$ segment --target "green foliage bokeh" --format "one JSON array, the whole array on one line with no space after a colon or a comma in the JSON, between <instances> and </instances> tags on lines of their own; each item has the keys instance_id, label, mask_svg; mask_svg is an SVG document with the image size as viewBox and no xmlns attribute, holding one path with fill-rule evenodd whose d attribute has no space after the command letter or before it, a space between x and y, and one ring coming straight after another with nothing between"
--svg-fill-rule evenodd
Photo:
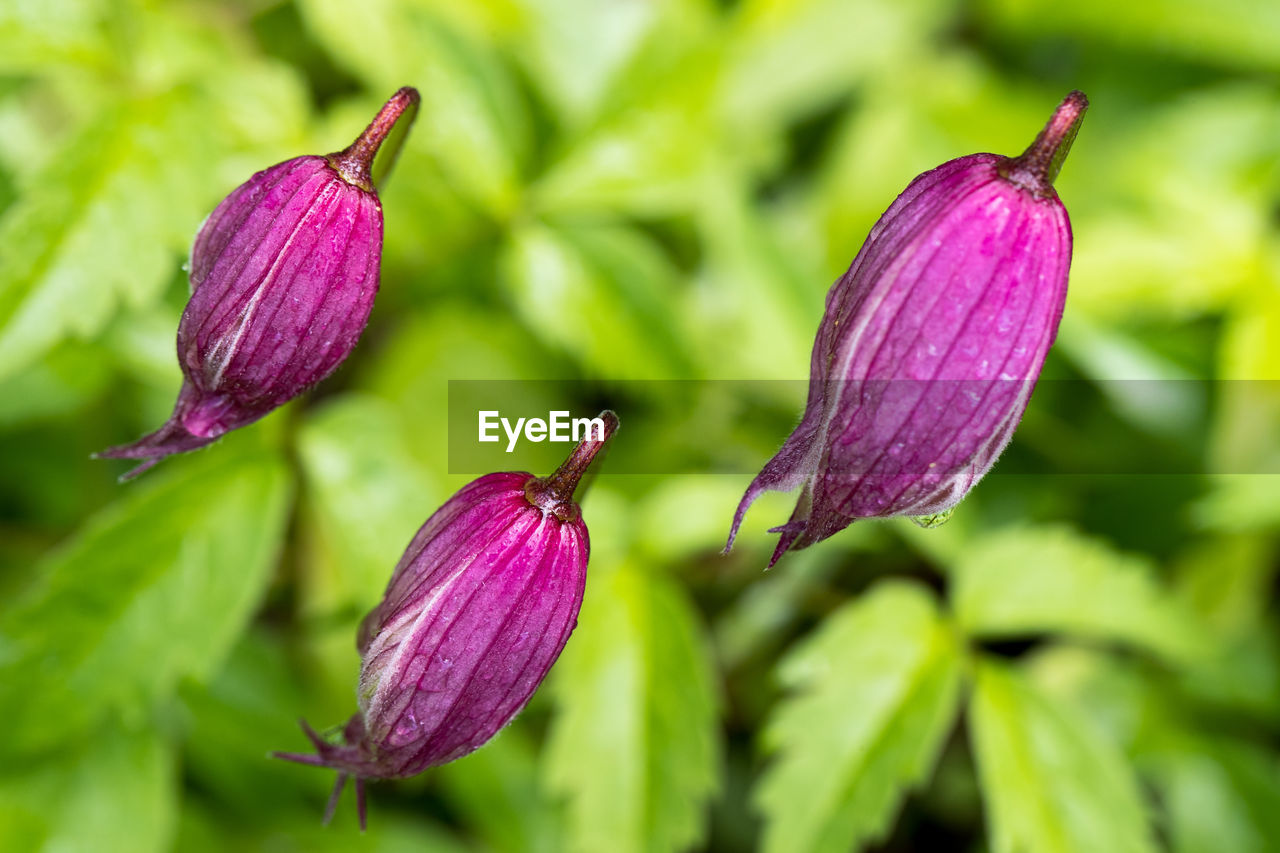
<instances>
[{"instance_id":1,"label":"green foliage bokeh","mask_svg":"<svg viewBox=\"0 0 1280 853\"><path fill-rule=\"evenodd\" d=\"M1280 626L1274 610L1280 527L1280 6L1260 0L908 0L431 0L176 2L133 0L12 0L0 6L0 715L0 850L735 850L1254 851L1280 850ZM332 774L267 759L269 749L305 750L296 719L334 726L354 711L355 631L416 527L469 477L448 472L448 380L584 380L605 393L620 380L803 380L825 293L890 200L919 172L971 151L1019 152L1070 88L1094 103L1058 184L1077 242L1066 315L1044 375L1097 387L1103 406L1085 418L1050 382L1038 391L1005 462L935 531L896 521L862 523L761 573L792 498L773 494L754 508L731 556L718 553L747 474L599 474L582 502L594 545L581 624L531 707L483 750L410 781L372 786L369 833L360 837L348 802L327 830L319 822ZM272 162L344 147L390 93L408 83L424 95L417 123L382 195L387 224L382 291L363 342L334 378L261 422L120 487L123 464L88 459L160 424L180 385L172 338L187 291L182 265L201 218L233 187ZM804 384L761 384L760 399L692 413L659 393L615 439L631 460L663 457L662 431L733 429L734 459L762 464L798 417ZM1190 462L1182 473L1133 473L1127 456L1145 445ZM1114 380L1149 380L1156 397L1128 397ZM1040 474L1010 473L1021 458Z\"/></svg>"}]
</instances>

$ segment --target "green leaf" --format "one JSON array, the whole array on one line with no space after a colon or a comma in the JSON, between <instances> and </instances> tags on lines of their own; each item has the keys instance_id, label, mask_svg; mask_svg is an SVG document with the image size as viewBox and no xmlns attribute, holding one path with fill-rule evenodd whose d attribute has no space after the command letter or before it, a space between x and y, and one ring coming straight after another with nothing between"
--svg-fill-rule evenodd
<instances>
[{"instance_id":1,"label":"green leaf","mask_svg":"<svg viewBox=\"0 0 1280 853\"><path fill-rule=\"evenodd\" d=\"M679 589L661 576L626 567L591 573L579 626L555 669L555 692L560 710L551 729L546 768L552 789L569 799L568 849L578 851L610 850L623 853L688 849L703 837L706 801L717 785L716 701L707 653L692 608Z\"/></svg>"},{"instance_id":2,"label":"green leaf","mask_svg":"<svg viewBox=\"0 0 1280 853\"><path fill-rule=\"evenodd\" d=\"M491 46L464 35L427 10L404 0L370 0L356 16L344 0L303 0L299 8L312 34L339 60L386 97L403 85L415 85L423 97L418 119L405 144L409 147L430 153L441 165L441 175L483 208L502 218L511 213L518 204L520 165L527 155L530 130L526 107L509 72Z\"/></svg>"},{"instance_id":3,"label":"green leaf","mask_svg":"<svg viewBox=\"0 0 1280 853\"><path fill-rule=\"evenodd\" d=\"M314 710L310 695L298 687L308 671L286 645L294 639L291 633L249 630L234 647L217 674L204 685L187 684L181 691L185 739L182 758L184 776L197 786L205 798L241 819L251 819L269 802L271 810L311 810L332 789L333 775L268 757L268 749L291 750L301 739L297 718ZM353 706L348 682L347 708Z\"/></svg>"},{"instance_id":4,"label":"green leaf","mask_svg":"<svg viewBox=\"0 0 1280 853\"><path fill-rule=\"evenodd\" d=\"M1122 744L1145 781L1160 791L1159 801L1165 812L1162 823L1175 853L1224 850L1264 852L1270 839L1280 838L1280 815L1273 806L1280 801L1280 757L1271 749L1245 741L1250 726L1241 715L1234 715L1233 735L1222 734L1227 717L1220 706L1208 727L1202 724L1197 706L1158 673L1136 661L1081 647L1055 646L1034 652L1025 671L1029 680L1053 702L1073 709L1116 744ZM1274 708L1256 717L1265 724L1276 716ZM1192 675L1198 688L1208 673ZM1235 674L1236 682L1246 681L1250 676Z\"/></svg>"},{"instance_id":5,"label":"green leaf","mask_svg":"<svg viewBox=\"0 0 1280 853\"><path fill-rule=\"evenodd\" d=\"M1219 371L1220 378L1236 380L1280 380L1280 289L1273 287L1247 288L1234 305L1223 332L1223 340ZM1274 284L1274 272L1271 277Z\"/></svg>"},{"instance_id":6,"label":"green leaf","mask_svg":"<svg viewBox=\"0 0 1280 853\"><path fill-rule=\"evenodd\" d=\"M250 437L243 434L197 456L165 462L167 467L125 490L122 498L92 518L76 536L37 566L33 585L0 615L0 707L7 708L7 730L0 753L39 749L79 737L111 712L133 719L154 702L171 695L181 678L208 679L245 626L270 580L283 535L290 492L288 473L280 458L266 452L232 452Z\"/></svg>"},{"instance_id":7,"label":"green leaf","mask_svg":"<svg viewBox=\"0 0 1280 853\"><path fill-rule=\"evenodd\" d=\"M0 429L10 430L29 423L68 417L81 410L104 392L109 380L111 359L97 346L69 345L54 350L24 370L0 381Z\"/></svg>"},{"instance_id":8,"label":"green leaf","mask_svg":"<svg viewBox=\"0 0 1280 853\"><path fill-rule=\"evenodd\" d=\"M986 809L990 848L995 853L1076 853L1087 850L1106 850L1115 853L1144 853L1155 850L1144 809L1130 767L1115 745L1103 739L1065 705L1050 702L1018 674L990 661L979 663L975 691L970 707L971 732Z\"/></svg>"},{"instance_id":9,"label":"green leaf","mask_svg":"<svg viewBox=\"0 0 1280 853\"><path fill-rule=\"evenodd\" d=\"M833 549L806 549L789 555L786 571L761 572L743 592L733 606L719 617L714 625L717 654L725 668L737 668L750 658L758 659L770 666L790 632L790 626L807 618L806 598L825 586L844 563L848 552L837 552ZM752 562L749 558L746 565L759 569L766 565L770 551L759 549ZM873 529L869 524L848 528L853 537L842 537L842 544L849 545L848 538L859 538L856 532Z\"/></svg>"},{"instance_id":10,"label":"green leaf","mask_svg":"<svg viewBox=\"0 0 1280 853\"><path fill-rule=\"evenodd\" d=\"M984 22L1022 37L1041 36L1084 41L1100 41L1130 50L1149 51L1161 56L1172 53L1230 68L1254 68L1272 70L1280 68L1280 9L1273 4L1242 0L1220 0L1211 4L1196 0L1163 0L1158 3L1111 4L1103 0L1086 0L1069 4L1042 3L1025 0L984 0L974 11Z\"/></svg>"},{"instance_id":11,"label":"green leaf","mask_svg":"<svg viewBox=\"0 0 1280 853\"><path fill-rule=\"evenodd\" d=\"M944 18L940 0L899 4L891 0L851 3L840 0L754 0L742 4L733 20L729 55L726 62L722 109L735 127L774 129L846 91L862 79L905 63L931 41ZM856 39L857 49L852 49L851 38Z\"/></svg>"},{"instance_id":12,"label":"green leaf","mask_svg":"<svg viewBox=\"0 0 1280 853\"><path fill-rule=\"evenodd\" d=\"M364 14L352 17L341 3L334 0L304 0L298 3L299 11L313 38L345 66L373 85L382 88L391 87L388 96L400 85L422 86L422 82L409 76L419 58L415 55L421 46L415 42L414 3L403 0L373 0L364 7ZM422 111L423 119L430 120L431 112Z\"/></svg>"},{"instance_id":13,"label":"green leaf","mask_svg":"<svg viewBox=\"0 0 1280 853\"><path fill-rule=\"evenodd\" d=\"M490 850L514 853L556 853L564 849L561 813L549 796L539 776L535 748L519 725L507 728L491 742L465 758L441 767L436 772L443 794L458 811L465 815Z\"/></svg>"},{"instance_id":14,"label":"green leaf","mask_svg":"<svg viewBox=\"0 0 1280 853\"><path fill-rule=\"evenodd\" d=\"M363 362L362 387L393 404L403 424L411 425L404 438L420 465L441 481L449 472L449 445L448 420L439 416L441 412L450 412L450 380L498 380L511 386L563 369L562 362L552 359L523 328L511 319L506 312L498 314L447 302L436 302L429 313L409 315L374 352L364 351L369 360ZM459 478L450 484L449 492L469 481Z\"/></svg>"},{"instance_id":15,"label":"green leaf","mask_svg":"<svg viewBox=\"0 0 1280 853\"><path fill-rule=\"evenodd\" d=\"M1276 754L1245 743L1219 737L1198 739L1187 744L1185 749L1162 756L1155 766L1153 781L1162 788L1169 813L1169 831L1174 853L1214 853L1228 849L1234 853L1268 853L1280 837L1280 811L1275 807L1280 801L1280 758Z\"/></svg>"},{"instance_id":16,"label":"green leaf","mask_svg":"<svg viewBox=\"0 0 1280 853\"><path fill-rule=\"evenodd\" d=\"M1218 478L1219 493L1195 509L1199 521L1217 530L1237 530L1280 526L1280 430L1280 287L1273 272L1270 285L1248 287L1241 293L1225 321L1217 373L1220 379L1233 380L1217 384L1218 405L1210 439L1210 471L1221 472Z\"/></svg>"},{"instance_id":17,"label":"green leaf","mask_svg":"<svg viewBox=\"0 0 1280 853\"><path fill-rule=\"evenodd\" d=\"M1176 718L1180 697L1161 687L1151 675L1160 671L1137 658L1119 656L1105 649L1071 643L1042 643L1019 658L1019 673L1047 702L1074 710L1102 737L1135 759L1164 739L1181 724Z\"/></svg>"},{"instance_id":18,"label":"green leaf","mask_svg":"<svg viewBox=\"0 0 1280 853\"><path fill-rule=\"evenodd\" d=\"M1184 551L1178 563L1177 589L1180 597L1209 629L1213 641L1204 658L1193 668L1180 674L1182 686L1200 701L1253 715L1259 720L1273 720L1280 712L1280 638L1267 621L1271 607L1271 591L1280 566L1276 566L1274 538L1258 534L1238 534L1207 538L1200 547ZM1279 477L1242 476L1232 483L1247 487L1250 481L1280 480Z\"/></svg>"},{"instance_id":19,"label":"green leaf","mask_svg":"<svg viewBox=\"0 0 1280 853\"><path fill-rule=\"evenodd\" d=\"M0 776L0 849L27 853L86 850L108 853L143 853L168 850L176 819L178 787L175 759L167 745L155 735L123 731L111 726L98 731L94 739L81 747L30 763L8 763Z\"/></svg>"},{"instance_id":20,"label":"green leaf","mask_svg":"<svg viewBox=\"0 0 1280 853\"><path fill-rule=\"evenodd\" d=\"M675 333L669 308L679 297L677 274L652 241L629 229L597 226L552 227L531 223L513 233L503 261L507 289L513 293L516 305L530 327L545 332L549 344L564 347L600 374L614 378L648 379L687 376L690 368L682 339Z\"/></svg>"},{"instance_id":21,"label":"green leaf","mask_svg":"<svg viewBox=\"0 0 1280 853\"><path fill-rule=\"evenodd\" d=\"M20 83L0 78L0 215L16 200L21 177L37 173L45 168L51 155L56 153L77 125L71 117L56 127L49 127L42 110L36 107L56 98L57 87L52 81L27 79Z\"/></svg>"},{"instance_id":22,"label":"green leaf","mask_svg":"<svg viewBox=\"0 0 1280 853\"><path fill-rule=\"evenodd\" d=\"M1036 92L996 75L987 61L966 52L939 52L929 47L929 61L893 60L892 68L858 89L823 149L824 155L813 181L814 204L817 208L812 230L820 235L828 269L835 275L845 270L877 219L915 176L957 156L978 150L1013 155L1025 149L1065 91L1053 84ZM1094 196L1104 190L1090 179L1085 194L1064 189L1081 170L1077 159L1092 150L1096 128L1091 116L1057 186L1076 223L1080 195ZM952 11L923 12L938 21L946 20ZM1072 288L1076 287L1078 277L1073 267ZM929 32L932 22L919 29ZM1076 249L1087 248L1080 239Z\"/></svg>"},{"instance_id":23,"label":"green leaf","mask_svg":"<svg viewBox=\"0 0 1280 853\"><path fill-rule=\"evenodd\" d=\"M1194 517L1200 525L1211 530L1229 532L1264 530L1280 526L1280 474L1242 474L1215 476L1213 490L1192 507Z\"/></svg>"},{"instance_id":24,"label":"green leaf","mask_svg":"<svg viewBox=\"0 0 1280 853\"><path fill-rule=\"evenodd\" d=\"M1093 107L1064 174L1063 196L1076 223L1070 297L1076 313L1120 323L1131 318L1157 318L1177 322L1198 314L1222 311L1235 299L1262 302L1251 296L1269 288L1261 283L1272 278L1265 189L1256 176L1276 161L1279 129L1270 90L1233 83L1216 88L1176 94L1135 122L1128 119L1123 106L1102 100ZM1072 188L1070 182L1088 178L1088 184Z\"/></svg>"},{"instance_id":25,"label":"green leaf","mask_svg":"<svg viewBox=\"0 0 1280 853\"><path fill-rule=\"evenodd\" d=\"M529 204L541 214L593 213L659 216L689 211L698 205L705 179L718 159L718 130L714 121L714 89L718 71L714 56L705 50L691 54L662 72L654 72L620 109L615 109L581 134L568 140L537 183L529 187Z\"/></svg>"},{"instance_id":26,"label":"green leaf","mask_svg":"<svg viewBox=\"0 0 1280 853\"><path fill-rule=\"evenodd\" d=\"M324 798L319 796L310 808L282 807L264 803L251 818L221 813L206 806L200 797L190 797L183 805L178 834L172 849L188 853L225 853L228 849L250 853L350 853L354 850L390 853L474 853L479 848L473 843L466 843L447 828L423 815L420 809L409 809L410 813L381 809L377 792L369 795L369 818L366 832L358 828L355 807L346 799L330 825L322 825Z\"/></svg>"},{"instance_id":27,"label":"green leaf","mask_svg":"<svg viewBox=\"0 0 1280 853\"><path fill-rule=\"evenodd\" d=\"M56 2L41 2L37 0L16 0L0 6L0 70L6 73L44 71L55 65L68 64L93 67L115 64L104 31L112 5L90 0L60 0Z\"/></svg>"},{"instance_id":28,"label":"green leaf","mask_svg":"<svg viewBox=\"0 0 1280 853\"><path fill-rule=\"evenodd\" d=\"M1201 645L1198 624L1159 583L1148 560L1115 551L1099 540L1089 539L1063 526L1006 530L973 540L954 567L954 607L960 624L975 637L1009 637L1049 633L1064 633L1078 636L1131 643L1182 662L1195 658Z\"/></svg>"},{"instance_id":29,"label":"green leaf","mask_svg":"<svg viewBox=\"0 0 1280 853\"><path fill-rule=\"evenodd\" d=\"M522 0L521 48L516 57L526 63L549 97L571 123L579 123L594 112L619 70L631 58L661 15L679 3L641 3L622 5L606 5L590 0Z\"/></svg>"},{"instance_id":30,"label":"green leaf","mask_svg":"<svg viewBox=\"0 0 1280 853\"><path fill-rule=\"evenodd\" d=\"M207 116L191 98L175 95L113 106L69 143L42 172L25 181L21 198L0 217L0 310L0 378L14 375L66 337L95 337L123 302L142 305L158 298L164 285L179 272L180 257L199 219L203 172L188 167L202 158L209 135L198 132Z\"/></svg>"},{"instance_id":31,"label":"green leaf","mask_svg":"<svg viewBox=\"0 0 1280 853\"><path fill-rule=\"evenodd\" d=\"M782 702L766 730L767 744L779 754L758 788L757 801L767 818L763 848L767 851L846 851L884 837L908 790L927 779L956 716L960 684L960 648L952 628L941 618L932 595L918 585L889 581L830 615L813 636L785 659L780 668L781 681L795 694Z\"/></svg>"},{"instance_id":32,"label":"green leaf","mask_svg":"<svg viewBox=\"0 0 1280 853\"><path fill-rule=\"evenodd\" d=\"M1205 388L1192 374L1132 337L1093 323L1082 314L1063 323L1056 343L1058 351L1070 358L1087 375L1096 379L1098 389L1116 414L1154 435L1176 435L1180 432L1199 432L1198 423L1203 417Z\"/></svg>"},{"instance_id":33,"label":"green leaf","mask_svg":"<svg viewBox=\"0 0 1280 853\"><path fill-rule=\"evenodd\" d=\"M1184 673L1183 685L1187 694L1215 708L1228 708L1248 715L1261 722L1270 723L1280 715L1280 639L1272 624L1258 627L1246 633L1236 630L1218 640L1212 656L1206 658L1201 665Z\"/></svg>"},{"instance_id":34,"label":"green leaf","mask_svg":"<svg viewBox=\"0 0 1280 853\"><path fill-rule=\"evenodd\" d=\"M355 607L362 614L378 602L396 564L413 535L435 508L440 492L408 450L400 414L386 402L373 396L351 394L333 400L311 415L298 434L298 450L307 489L304 504L304 536L311 545L302 603L304 611L321 614L345 607Z\"/></svg>"},{"instance_id":35,"label":"green leaf","mask_svg":"<svg viewBox=\"0 0 1280 853\"><path fill-rule=\"evenodd\" d=\"M1220 638L1225 639L1249 634L1264 626L1270 605L1269 592L1280 569L1274 559L1274 543L1269 537L1255 534L1208 537L1196 546L1183 551L1177 565L1176 586L1180 599ZM1274 497L1280 501L1280 491Z\"/></svg>"},{"instance_id":36,"label":"green leaf","mask_svg":"<svg viewBox=\"0 0 1280 853\"><path fill-rule=\"evenodd\" d=\"M666 564L712 554L721 550L727 531L726 519L730 518L742 494L742 486L735 479L719 476L687 477L665 479L646 495L634 511L634 524L640 544L647 555Z\"/></svg>"},{"instance_id":37,"label":"green leaf","mask_svg":"<svg viewBox=\"0 0 1280 853\"><path fill-rule=\"evenodd\" d=\"M814 333L822 316L823 267L817 261L819 252L809 252L807 241L781 236L775 224L765 220L739 175L722 170L705 187L699 199L698 224L703 237L706 264L695 299L686 310L696 318L696 324L690 324L689 345L718 378L788 380L793 382L762 383L777 386L777 393L803 393L807 374Z\"/></svg>"}]
</instances>

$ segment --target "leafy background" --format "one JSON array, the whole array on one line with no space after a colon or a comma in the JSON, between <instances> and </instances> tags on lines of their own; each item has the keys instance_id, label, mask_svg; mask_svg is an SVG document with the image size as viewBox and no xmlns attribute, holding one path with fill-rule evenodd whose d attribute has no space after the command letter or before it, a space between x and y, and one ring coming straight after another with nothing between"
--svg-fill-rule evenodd
<instances>
[{"instance_id":1,"label":"leafy background","mask_svg":"<svg viewBox=\"0 0 1280 853\"><path fill-rule=\"evenodd\" d=\"M3 850L717 850L1267 851L1280 847L1280 639L1275 612L1280 477L1249 473L1280 464L1280 393L1258 380L1280 380L1280 6L1260 0L910 0L653 0L323 0L212 2L12 0L0 6L0 829ZM746 475L616 476L599 475L583 502L595 548L580 626L531 708L482 751L410 781L374 786L369 833L360 837L348 801L327 830L318 822L331 774L266 759L268 749L305 749L296 718L336 725L354 708L354 630L414 529L467 478L447 473L447 379L802 379L826 289L889 201L918 172L969 151L1018 152L1069 88L1085 89L1095 103L1059 183L1078 241L1067 314L1045 374L1101 387L1107 404L1085 422L1068 394L1043 385L1010 451L1049 473L989 476L945 526L925 532L902 520L860 524L761 573L789 497L762 500L729 558L717 553ZM335 378L261 423L119 487L123 463L89 461L90 452L132 439L165 419L179 382L172 337L187 290L181 265L201 217L251 172L289 157L344 146L390 92L406 82L422 89L423 111L383 198L388 222L383 291L362 345ZM747 423L744 464L765 460L799 414L794 382L772 396L707 416ZM1133 447L1158 446L1195 462L1184 475L1083 475L1063 439L1085 433L1089 470L1123 470ZM1152 399L1106 392L1120 378L1216 380L1205 385L1161 381ZM661 399L643 401L659 424L711 426Z\"/></svg>"}]
</instances>

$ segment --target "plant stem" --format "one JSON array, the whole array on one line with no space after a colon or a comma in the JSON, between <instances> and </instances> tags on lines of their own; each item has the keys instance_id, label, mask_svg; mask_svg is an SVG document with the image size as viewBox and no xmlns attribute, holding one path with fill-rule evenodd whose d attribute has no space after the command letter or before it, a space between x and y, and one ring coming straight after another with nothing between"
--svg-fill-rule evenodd
<instances>
[{"instance_id":1,"label":"plant stem","mask_svg":"<svg viewBox=\"0 0 1280 853\"><path fill-rule=\"evenodd\" d=\"M404 140L408 129L415 117L420 100L419 92L415 88L407 86L397 91L384 105L368 126L352 144L342 151L329 155L327 159L345 181L368 192L374 192L373 165L378 153L407 112L407 120L382 158L385 165L379 178L385 180Z\"/></svg>"},{"instance_id":2,"label":"plant stem","mask_svg":"<svg viewBox=\"0 0 1280 853\"><path fill-rule=\"evenodd\" d=\"M1053 195L1052 187L1075 138L1089 104L1087 97L1080 91L1076 90L1069 93L1060 104L1044 128L1024 153L1017 157L1008 159L1000 168L1000 173L1007 179L1030 190L1038 196Z\"/></svg>"},{"instance_id":3,"label":"plant stem","mask_svg":"<svg viewBox=\"0 0 1280 853\"><path fill-rule=\"evenodd\" d=\"M562 465L549 477L532 479L526 487L525 493L530 502L546 511L555 513L563 521L574 521L580 514L574 499L574 494L580 481L597 455L617 430L619 421L615 413L606 409L597 418L604 423L603 433L593 438L591 426L587 427L587 436L574 449Z\"/></svg>"}]
</instances>

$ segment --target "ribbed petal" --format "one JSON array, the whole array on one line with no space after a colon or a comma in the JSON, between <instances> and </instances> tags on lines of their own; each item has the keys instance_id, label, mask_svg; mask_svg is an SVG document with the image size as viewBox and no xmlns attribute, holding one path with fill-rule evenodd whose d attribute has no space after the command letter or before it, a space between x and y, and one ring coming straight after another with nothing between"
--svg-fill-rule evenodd
<instances>
[{"instance_id":1,"label":"ribbed petal","mask_svg":"<svg viewBox=\"0 0 1280 853\"><path fill-rule=\"evenodd\" d=\"M211 214L198 232L191 258L192 294L178 328L178 354L185 381L170 419L158 430L131 444L102 451L101 457L151 459L124 477L135 476L164 456L205 446L227 432L253 422L327 376L351 353L367 322L377 290L382 234L381 208L377 197L342 180L324 157L299 157L259 173L233 192Z\"/></svg>"},{"instance_id":2,"label":"ribbed petal","mask_svg":"<svg viewBox=\"0 0 1280 853\"><path fill-rule=\"evenodd\" d=\"M188 265L191 295L177 329L177 355L185 379L171 418L158 430L129 445L109 449L97 456L150 459L127 479L167 455L204 446L226 432L257 420L331 374L353 350L368 320L378 288L383 216L371 176L374 158L403 118L411 124L421 97L413 87L401 87L350 146L327 156L302 156L258 172L222 200L197 231Z\"/></svg>"},{"instance_id":3,"label":"ribbed petal","mask_svg":"<svg viewBox=\"0 0 1280 853\"><path fill-rule=\"evenodd\" d=\"M243 186L228 196L249 211L229 241L208 240L211 252L221 248L216 255L192 254L192 270L209 270L197 284L180 321L178 332L178 355L188 377L201 382L202 390L213 390L204 380L205 375L216 375L231 353L225 332L245 315L286 243L326 185L335 177L322 157L300 157L272 168L280 177L259 200L253 192L246 193ZM228 208L216 221L212 216L197 237L197 245L204 244L203 233L234 216L234 210ZM210 365L213 357L220 359L217 365Z\"/></svg>"},{"instance_id":4,"label":"ribbed petal","mask_svg":"<svg viewBox=\"0 0 1280 853\"><path fill-rule=\"evenodd\" d=\"M576 622L583 595L589 547L586 528L580 517L568 522L532 503L525 491L533 476L521 472L486 475L463 488L433 514L414 537L394 572L382 602L363 620L357 643L363 659L360 681L361 739L330 747L323 757L327 766L365 777L404 777L465 755L486 742L522 709L559 655Z\"/></svg>"},{"instance_id":5,"label":"ribbed petal","mask_svg":"<svg viewBox=\"0 0 1280 853\"><path fill-rule=\"evenodd\" d=\"M993 465L1021 419L1062 314L1072 240L1065 209L1050 188L1033 191L1002 176L1009 159L987 153L956 159L917 178L885 212L846 273L831 288L811 359L809 397L801 423L750 485L737 510L730 533L730 546L748 507L763 491L803 488L790 521L773 531L781 535L770 566L789 548L801 548L834 534L857 518L931 514L952 508Z\"/></svg>"}]
</instances>

